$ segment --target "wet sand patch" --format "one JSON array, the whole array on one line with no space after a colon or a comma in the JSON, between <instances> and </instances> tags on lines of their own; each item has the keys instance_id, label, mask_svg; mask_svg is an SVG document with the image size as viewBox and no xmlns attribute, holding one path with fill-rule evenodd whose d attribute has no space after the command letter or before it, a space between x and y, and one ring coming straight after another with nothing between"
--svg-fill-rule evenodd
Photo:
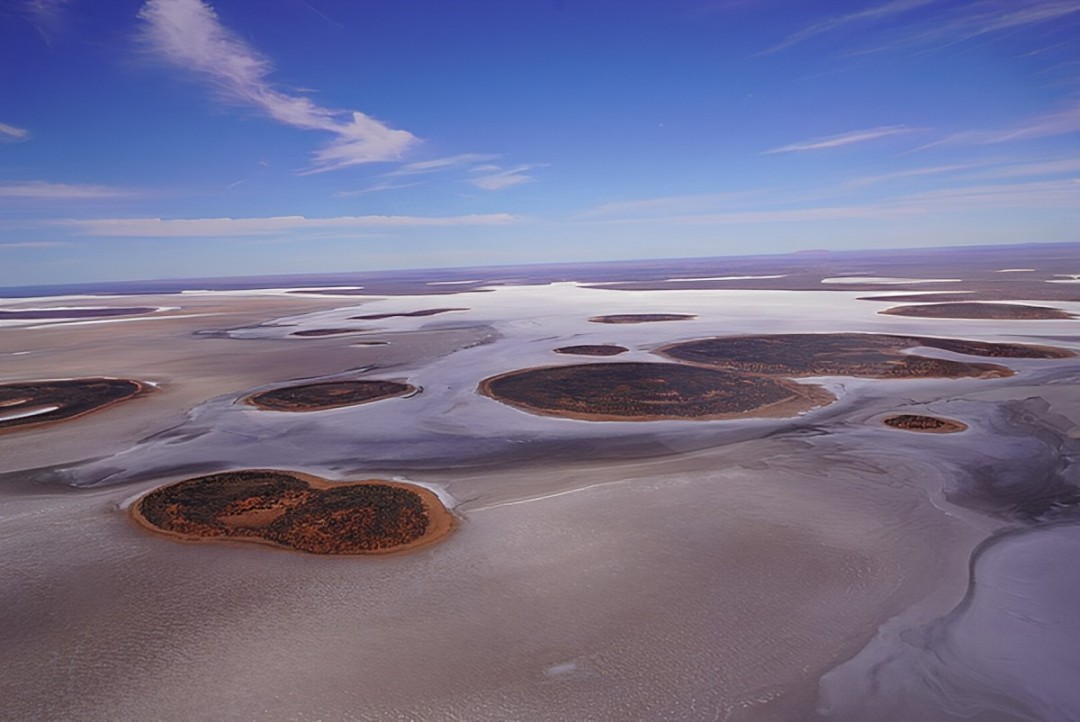
<instances>
[{"instance_id":1,"label":"wet sand patch","mask_svg":"<svg viewBox=\"0 0 1080 722\"><path fill-rule=\"evenodd\" d=\"M440 540L453 529L453 518L434 493L421 487L398 482L371 480L336 483L298 472L271 470L239 470L192 478L157 489L140 498L131 508L132 517L145 528L184 541L234 541L264 544L314 554L337 555L380 554L412 550Z\"/></svg>"},{"instance_id":2,"label":"wet sand patch","mask_svg":"<svg viewBox=\"0 0 1080 722\"><path fill-rule=\"evenodd\" d=\"M587 319L591 322L597 323L618 324L629 324L686 320L690 320L696 318L696 314L660 313L653 314L616 314L597 316Z\"/></svg>"},{"instance_id":3,"label":"wet sand patch","mask_svg":"<svg viewBox=\"0 0 1080 722\"><path fill-rule=\"evenodd\" d=\"M415 392L416 388L409 384L383 380L365 380L361 381L340 381L313 383L279 388L253 394L243 399L245 403L267 410L297 412L318 411L356 405L409 394Z\"/></svg>"},{"instance_id":4,"label":"wet sand patch","mask_svg":"<svg viewBox=\"0 0 1080 722\"><path fill-rule=\"evenodd\" d=\"M126 379L88 378L10 383L0 385L0 433L30 426L39 426L75 418L107 407L148 391L149 387L137 381Z\"/></svg>"},{"instance_id":5,"label":"wet sand patch","mask_svg":"<svg viewBox=\"0 0 1080 722\"><path fill-rule=\"evenodd\" d=\"M570 355L603 356L613 356L628 352L627 348L618 345L602 344L597 345L577 345L562 347L554 349L555 353Z\"/></svg>"},{"instance_id":6,"label":"wet sand patch","mask_svg":"<svg viewBox=\"0 0 1080 722\"><path fill-rule=\"evenodd\" d=\"M913 414L900 414L887 417L881 422L890 427L904 430L928 433L957 433L965 430L969 427L962 422L951 419L925 415Z\"/></svg>"},{"instance_id":7,"label":"wet sand patch","mask_svg":"<svg viewBox=\"0 0 1080 722\"><path fill-rule=\"evenodd\" d=\"M1076 318L1076 315L1057 308L1006 303L962 302L946 302L899 306L879 311L879 314L923 318L1007 320L1043 320Z\"/></svg>"},{"instance_id":8,"label":"wet sand patch","mask_svg":"<svg viewBox=\"0 0 1080 722\"><path fill-rule=\"evenodd\" d=\"M601 421L710 420L752 415L765 416L786 416L832 401L832 395L817 387L798 384L784 379L768 378L679 364L642 362L627 362L538 367L510 372L483 380L477 388L481 394L530 413L582 420Z\"/></svg>"}]
</instances>

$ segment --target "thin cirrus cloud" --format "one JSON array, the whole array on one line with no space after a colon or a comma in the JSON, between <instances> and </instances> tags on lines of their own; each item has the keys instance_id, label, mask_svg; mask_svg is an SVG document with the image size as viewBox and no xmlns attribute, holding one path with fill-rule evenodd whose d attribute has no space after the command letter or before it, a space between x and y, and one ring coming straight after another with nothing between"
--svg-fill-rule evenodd
<instances>
[{"instance_id":1,"label":"thin cirrus cloud","mask_svg":"<svg viewBox=\"0 0 1080 722\"><path fill-rule=\"evenodd\" d=\"M507 225L518 221L517 217L505 213L453 216L399 216L377 215L312 218L301 216L288 216L253 218L205 218L183 219L139 218L73 219L56 221L55 224L73 228L82 235L105 237L214 237L244 235L267 235L276 233L335 229L344 231L375 228L479 226Z\"/></svg>"},{"instance_id":2,"label":"thin cirrus cloud","mask_svg":"<svg viewBox=\"0 0 1080 722\"><path fill-rule=\"evenodd\" d=\"M0 198L17 198L26 200L55 201L76 200L95 200L130 197L136 194L129 190L107 186L52 183L43 181L14 182L0 183Z\"/></svg>"},{"instance_id":3,"label":"thin cirrus cloud","mask_svg":"<svg viewBox=\"0 0 1080 722\"><path fill-rule=\"evenodd\" d=\"M968 130L955 133L923 146L917 150L946 145L989 145L1057 136L1080 132L1080 100L1061 110L1032 117L1024 122L1008 128L998 129Z\"/></svg>"},{"instance_id":4,"label":"thin cirrus cloud","mask_svg":"<svg viewBox=\"0 0 1080 722\"><path fill-rule=\"evenodd\" d=\"M804 207L776 207L713 213L684 214L650 218L636 217L610 220L604 223L633 223L648 222L689 225L721 225L843 220L882 220L936 213L950 213L977 210L996 210L1004 208L1074 209L1080 206L1080 183L1069 178L1025 183L969 185L887 197L863 203L834 203Z\"/></svg>"},{"instance_id":5,"label":"thin cirrus cloud","mask_svg":"<svg viewBox=\"0 0 1080 722\"><path fill-rule=\"evenodd\" d=\"M30 135L28 130L0 122L0 140L11 141L19 141L28 139Z\"/></svg>"},{"instance_id":6,"label":"thin cirrus cloud","mask_svg":"<svg viewBox=\"0 0 1080 722\"><path fill-rule=\"evenodd\" d=\"M852 24L880 20L931 4L937 0L893 0L886 3L855 12L833 17L810 26L790 35L780 42L763 51L758 55L766 55L779 52L814 37Z\"/></svg>"},{"instance_id":7,"label":"thin cirrus cloud","mask_svg":"<svg viewBox=\"0 0 1080 722\"><path fill-rule=\"evenodd\" d=\"M507 169L502 169L497 166L480 166L472 170L483 174L469 180L471 184L484 190L495 191L521 184L534 180L533 176L526 173L535 168L541 167L545 164L526 164Z\"/></svg>"},{"instance_id":8,"label":"thin cirrus cloud","mask_svg":"<svg viewBox=\"0 0 1080 722\"><path fill-rule=\"evenodd\" d=\"M225 100L256 108L277 122L304 130L321 131L332 135L334 139L313 153L313 163L308 173L324 172L366 163L397 160L420 140L409 131L394 129L360 111L344 111L321 107L305 97L288 94L275 89L268 80L273 65L267 59L221 24L214 10L201 0L149 0L138 13L143 22L142 36L148 48L161 58L208 81Z\"/></svg>"},{"instance_id":9,"label":"thin cirrus cloud","mask_svg":"<svg viewBox=\"0 0 1080 722\"><path fill-rule=\"evenodd\" d=\"M921 130L904 125L889 125L843 133L790 144L764 151L764 154L773 154L822 150L846 146L898 135L907 134Z\"/></svg>"},{"instance_id":10,"label":"thin cirrus cloud","mask_svg":"<svg viewBox=\"0 0 1080 722\"><path fill-rule=\"evenodd\" d=\"M404 165L388 174L394 176L432 173L461 167L475 163L481 163L497 159L499 156L495 154L465 153L457 155L410 163Z\"/></svg>"}]
</instances>

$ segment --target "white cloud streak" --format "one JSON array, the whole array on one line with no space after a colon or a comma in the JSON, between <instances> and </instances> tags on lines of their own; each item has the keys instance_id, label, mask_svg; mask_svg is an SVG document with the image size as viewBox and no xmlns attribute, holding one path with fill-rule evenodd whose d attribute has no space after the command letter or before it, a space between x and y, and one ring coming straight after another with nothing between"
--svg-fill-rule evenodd
<instances>
[{"instance_id":1,"label":"white cloud streak","mask_svg":"<svg viewBox=\"0 0 1080 722\"><path fill-rule=\"evenodd\" d=\"M31 200L94 200L131 197L137 194L124 189L105 186L91 185L79 185L52 183L41 181L16 182L0 183L0 198L15 198Z\"/></svg>"},{"instance_id":2,"label":"white cloud streak","mask_svg":"<svg viewBox=\"0 0 1080 722\"><path fill-rule=\"evenodd\" d=\"M1062 179L1013 184L970 185L897 196L864 203L854 203L795 208L775 208L644 218L639 216L600 222L605 223L639 223L644 222L693 225L716 225L859 219L868 220L887 220L928 214L1011 208L1043 209L1050 208L1072 210L1080 209L1080 179Z\"/></svg>"},{"instance_id":3,"label":"white cloud streak","mask_svg":"<svg viewBox=\"0 0 1080 722\"><path fill-rule=\"evenodd\" d=\"M28 130L0 122L0 140L13 141L20 141L28 139L31 136Z\"/></svg>"},{"instance_id":4,"label":"white cloud streak","mask_svg":"<svg viewBox=\"0 0 1080 722\"><path fill-rule=\"evenodd\" d=\"M517 166L513 168L491 172L485 168L485 174L471 179L469 182L473 185L484 190L495 191L532 181L534 177L527 174L527 171L543 166L545 164L528 164Z\"/></svg>"},{"instance_id":5,"label":"white cloud streak","mask_svg":"<svg viewBox=\"0 0 1080 722\"><path fill-rule=\"evenodd\" d=\"M214 9L199 0L150 0L140 9L139 16L144 22L143 37L148 47L161 58L210 82L224 99L258 109L277 122L297 128L330 133L335 138L313 154L313 166L308 172L323 172L365 163L396 160L420 140L407 131L394 129L360 111L342 111L321 107L305 97L287 94L274 88L268 80L272 67L270 62L220 23Z\"/></svg>"},{"instance_id":6,"label":"white cloud streak","mask_svg":"<svg viewBox=\"0 0 1080 722\"><path fill-rule=\"evenodd\" d=\"M82 235L106 237L215 237L269 235L286 232L299 232L332 229L347 231L353 229L380 228L479 226L507 225L518 221L518 217L505 213L456 216L397 216L377 215L312 218L301 216L289 216L254 218L212 218L178 219L143 218L71 219L53 223L76 229Z\"/></svg>"},{"instance_id":7,"label":"white cloud streak","mask_svg":"<svg viewBox=\"0 0 1080 722\"><path fill-rule=\"evenodd\" d=\"M1062 110L1036 116L1011 128L992 130L971 130L955 133L935 142L922 146L919 150L944 145L988 145L1064 135L1080 131L1080 100Z\"/></svg>"},{"instance_id":8,"label":"white cloud streak","mask_svg":"<svg viewBox=\"0 0 1080 722\"><path fill-rule=\"evenodd\" d=\"M500 156L493 154L465 153L452 156L406 164L388 174L393 176L431 173L496 159Z\"/></svg>"},{"instance_id":9,"label":"white cloud streak","mask_svg":"<svg viewBox=\"0 0 1080 722\"><path fill-rule=\"evenodd\" d=\"M912 10L935 2L935 0L892 0L892 1L856 12L833 17L810 26L789 36L779 43L758 54L765 55L781 51L814 37L854 23L879 20Z\"/></svg>"},{"instance_id":10,"label":"white cloud streak","mask_svg":"<svg viewBox=\"0 0 1080 722\"><path fill-rule=\"evenodd\" d=\"M783 146L764 151L765 154L774 154L828 149L850 145L913 132L920 130L903 125L890 125L860 130L804 141Z\"/></svg>"}]
</instances>

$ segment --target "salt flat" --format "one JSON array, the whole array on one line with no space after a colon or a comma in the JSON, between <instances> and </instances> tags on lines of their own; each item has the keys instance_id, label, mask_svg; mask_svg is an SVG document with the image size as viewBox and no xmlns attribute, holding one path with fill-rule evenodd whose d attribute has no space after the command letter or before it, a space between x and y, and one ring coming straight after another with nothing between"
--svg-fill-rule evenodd
<instances>
[{"instance_id":1,"label":"salt flat","mask_svg":"<svg viewBox=\"0 0 1080 722\"><path fill-rule=\"evenodd\" d=\"M11 326L0 339L5 381L105 374L154 382L156 393L75 420L0 438L0 638L4 715L14 718L547 719L859 719L942 718L973 711L990 719L1037 719L1049 711L1080 715L1075 696L1026 693L1038 669L1022 660L989 662L981 633L1000 626L1017 594L1053 626L1018 629L1008 638L1076 635L1060 586L1022 570L1029 545L1046 546L1071 580L1079 541L1071 531L1040 531L1043 520L1068 520L1080 415L1080 359L995 359L1018 372L1002 379L807 379L836 393L838 401L791 418L595 423L529 414L475 393L481 379L518 368L582 361L552 352L568 344L617 344L630 349L617 360L658 361L653 350L678 341L731 334L856 332L925 335L1080 348L1075 321L977 321L884 317L857 292L744 289L609 290L572 283L528 283L457 295L447 316L383 318L359 335L297 338L296 330L372 324L348 316L409 312L434 306L427 295L337 297L226 291L137 297L139 306L170 308L140 322ZM189 476L232 468L288 468L334 479L387 477L435 488L461 525L438 545L398 558L330 559L257 548L178 544L138 529L124 508L134 495ZM294 382L378 378L412 384L421 394L303 414L261 410L240 402L252 393ZM960 420L968 430L947 436L908 434L879 423L889 413L929 413ZM921 654L949 656L945 677L965 706L952 706L909 670ZM691 321L615 326L589 323L590 316L617 313L695 313ZM979 554L974 587L968 575L972 554L1001 532L1010 532ZM1075 658L1065 644L1054 646L1061 665ZM973 360L947 351L920 349L921 354ZM895 659L872 676L868 664ZM897 702L899 684L914 702Z\"/></svg>"}]
</instances>

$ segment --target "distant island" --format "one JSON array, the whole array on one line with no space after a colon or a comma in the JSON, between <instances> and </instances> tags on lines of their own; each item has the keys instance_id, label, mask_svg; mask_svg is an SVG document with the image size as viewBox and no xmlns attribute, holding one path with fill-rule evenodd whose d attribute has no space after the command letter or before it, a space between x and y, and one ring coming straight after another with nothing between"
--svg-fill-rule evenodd
<instances>
[{"instance_id":1,"label":"distant island","mask_svg":"<svg viewBox=\"0 0 1080 722\"><path fill-rule=\"evenodd\" d=\"M966 430L968 428L966 424L955 420L925 415L907 414L901 414L888 417L882 420L884 424L897 429L929 433L954 433Z\"/></svg>"},{"instance_id":2,"label":"distant island","mask_svg":"<svg viewBox=\"0 0 1080 722\"><path fill-rule=\"evenodd\" d=\"M880 311L879 314L925 318L1005 320L1044 320L1076 318L1076 315L1058 308L1009 303L971 302L956 302L954 303L932 303L898 306Z\"/></svg>"},{"instance_id":3,"label":"distant island","mask_svg":"<svg viewBox=\"0 0 1080 722\"><path fill-rule=\"evenodd\" d=\"M696 314L656 313L651 314L619 314L596 316L588 319L590 322L612 324L629 324L672 321L689 320L696 318Z\"/></svg>"},{"instance_id":4,"label":"distant island","mask_svg":"<svg viewBox=\"0 0 1080 722\"><path fill-rule=\"evenodd\" d=\"M645 362L599 363L531 368L502 374L482 381L478 389L481 394L529 412L590 421L640 421L694 419L721 419L744 415L789 415L832 401L832 395L817 387L771 378L750 379L746 375L681 364Z\"/></svg>"},{"instance_id":5,"label":"distant island","mask_svg":"<svg viewBox=\"0 0 1080 722\"><path fill-rule=\"evenodd\" d=\"M0 384L0 433L30 426L40 426L71 419L94 412L149 391L151 387L135 380L102 378L71 379L23 382Z\"/></svg>"},{"instance_id":6,"label":"distant island","mask_svg":"<svg viewBox=\"0 0 1080 722\"><path fill-rule=\"evenodd\" d=\"M138 523L153 531L186 541L226 540L267 544L303 552L330 555L373 554L407 551L442 539L453 529L453 517L432 492L420 486L379 480L334 483L298 472L271 470L237 470L188 479L152 491L132 505L131 514Z\"/></svg>"},{"instance_id":7,"label":"distant island","mask_svg":"<svg viewBox=\"0 0 1080 722\"><path fill-rule=\"evenodd\" d=\"M554 349L555 353L570 355L603 356L613 356L628 352L627 348L616 345L604 344L602 345L575 345L562 347Z\"/></svg>"},{"instance_id":8,"label":"distant island","mask_svg":"<svg viewBox=\"0 0 1080 722\"><path fill-rule=\"evenodd\" d=\"M399 382L380 380L362 380L358 381L339 381L312 383L279 388L253 394L244 399L245 403L267 410L299 412L318 411L361 404L409 394L417 391L414 386Z\"/></svg>"}]
</instances>

